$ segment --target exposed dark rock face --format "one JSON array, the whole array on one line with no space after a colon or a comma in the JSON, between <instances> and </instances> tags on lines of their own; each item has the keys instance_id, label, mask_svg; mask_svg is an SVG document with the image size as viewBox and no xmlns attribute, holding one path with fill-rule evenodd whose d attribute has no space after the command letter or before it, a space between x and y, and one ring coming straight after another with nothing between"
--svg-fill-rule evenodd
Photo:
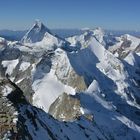
<instances>
[{"instance_id":1,"label":"exposed dark rock face","mask_svg":"<svg viewBox=\"0 0 140 140\"><path fill-rule=\"evenodd\" d=\"M34 124L35 117L28 110L24 112L22 112L22 108L27 108L25 107L31 106L29 102L26 99L23 92L15 83L10 80L8 75L6 75L7 79L2 79L0 83L0 94L1 92L0 104L1 108L0 109L0 139L7 140L7 139L14 140L25 140L27 137L32 140L32 136L31 138L29 131L26 128L25 124L24 124L27 118L22 115L22 113L28 116L33 122ZM5 95L4 94L8 91L4 91L4 90L7 86L9 89L9 94Z\"/></svg>"},{"instance_id":2,"label":"exposed dark rock face","mask_svg":"<svg viewBox=\"0 0 140 140\"><path fill-rule=\"evenodd\" d=\"M61 79L61 76L60 78L58 74L57 73L57 69L56 71L56 75L59 80L63 83L72 87L76 89L77 92L79 92L83 91L87 89L87 86L85 82L83 77L78 75L78 73L77 75L73 69L73 71L69 71L65 77L67 78L65 79Z\"/></svg>"},{"instance_id":3,"label":"exposed dark rock face","mask_svg":"<svg viewBox=\"0 0 140 140\"><path fill-rule=\"evenodd\" d=\"M58 63L54 64L55 71L55 75L56 75L58 80L60 80L63 84L73 87L76 91L77 92L85 91L87 89L87 85L83 76L77 73L76 72L72 66L68 64L70 64L70 62L68 58L68 54L63 50L63 51L61 50L58 54L56 51L55 56L53 59L55 60L53 61ZM60 57L61 54L64 57Z\"/></svg>"},{"instance_id":4,"label":"exposed dark rock face","mask_svg":"<svg viewBox=\"0 0 140 140\"><path fill-rule=\"evenodd\" d=\"M49 113L55 118L61 121L72 121L78 119L82 114L80 108L81 107L80 102L78 99L72 96L65 93L61 94L63 95L60 95L50 107L49 109Z\"/></svg>"},{"instance_id":5,"label":"exposed dark rock face","mask_svg":"<svg viewBox=\"0 0 140 140\"><path fill-rule=\"evenodd\" d=\"M127 50L125 49L130 47L132 42L131 41L124 38L123 41L123 42L119 48L112 53L114 53L118 52L119 56L118 57L122 59L126 57L129 53L131 51L125 51Z\"/></svg>"},{"instance_id":6,"label":"exposed dark rock face","mask_svg":"<svg viewBox=\"0 0 140 140\"><path fill-rule=\"evenodd\" d=\"M10 84L8 80L4 79L1 79L0 82L0 139L5 138L5 140L6 140L7 137L9 137L13 140L13 138L16 134L17 133L17 129L16 125L17 117L18 113L17 110L11 101L7 99L6 95L4 95L6 91L4 91L9 89L7 88L11 89L9 88L13 89L12 85Z\"/></svg>"}]
</instances>

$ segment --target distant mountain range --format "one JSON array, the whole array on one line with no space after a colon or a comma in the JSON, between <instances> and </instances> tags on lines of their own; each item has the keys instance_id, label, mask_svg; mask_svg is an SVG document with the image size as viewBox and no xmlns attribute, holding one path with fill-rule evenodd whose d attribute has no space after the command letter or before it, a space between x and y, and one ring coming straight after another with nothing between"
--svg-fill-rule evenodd
<instances>
[{"instance_id":1,"label":"distant mountain range","mask_svg":"<svg viewBox=\"0 0 140 140\"><path fill-rule=\"evenodd\" d=\"M6 30L0 30L0 37L3 37L7 39L8 40L14 41L15 40L19 41L24 36L27 31L27 30L20 31ZM51 29L52 32L60 36L61 37L65 38L70 36L77 35L78 35L84 32L83 30L77 29ZM121 36L119 35L128 34L133 35L137 37L140 37L140 31L125 31L117 30L119 31L109 30L105 30L105 31L114 35Z\"/></svg>"}]
</instances>

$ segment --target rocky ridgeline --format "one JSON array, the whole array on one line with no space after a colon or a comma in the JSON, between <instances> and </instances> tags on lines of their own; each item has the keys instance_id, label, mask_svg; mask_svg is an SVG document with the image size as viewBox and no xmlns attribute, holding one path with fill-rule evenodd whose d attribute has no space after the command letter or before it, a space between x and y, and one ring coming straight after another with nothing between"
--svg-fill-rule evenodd
<instances>
[{"instance_id":1,"label":"rocky ridgeline","mask_svg":"<svg viewBox=\"0 0 140 140\"><path fill-rule=\"evenodd\" d=\"M8 80L0 80L0 139L1 139L5 136L6 138L6 135L10 135L8 136L13 137L12 134L15 135L17 132L16 122L17 120L17 111L15 107L14 107L12 102L8 100L6 96L4 94L6 87L6 86L10 88L11 88L13 87L9 84Z\"/></svg>"},{"instance_id":2,"label":"rocky ridgeline","mask_svg":"<svg viewBox=\"0 0 140 140\"><path fill-rule=\"evenodd\" d=\"M0 94L1 98L0 99L0 105L2 106L0 109L0 139L5 140L23 140L27 139L32 140L37 139L38 134L40 135L44 135L46 139L56 140L60 139L58 134L60 134L60 132L62 136L65 140L69 139L67 135L69 134L62 133L63 132L62 128L60 127L62 124L65 130L73 121L77 121L78 122L76 123L80 123L82 114L81 109L80 111L81 106L80 102L76 97L68 95L64 93L54 102L50 109L50 111L52 114L57 120L56 120L48 114L46 113L42 110L32 106L26 99L21 89L14 83L9 79L5 80L1 80L0 85L1 83L0 90L1 88ZM72 135L79 135L79 132L80 131L82 131L80 133L85 133L84 137L87 139L88 137L84 128L79 124L77 124L75 127L79 129L78 133L76 133ZM7 90L7 95L3 92L5 87L6 86L12 89L9 93ZM88 123L88 119L86 119L85 122ZM57 131L54 131L55 127L57 128ZM56 115L54 115L54 111L56 111ZM67 122L65 121L72 121L71 123ZM53 123L54 127L51 127ZM60 121L56 121L58 120L62 120ZM62 116L63 113L63 118ZM63 121L65 122L60 122Z\"/></svg>"}]
</instances>

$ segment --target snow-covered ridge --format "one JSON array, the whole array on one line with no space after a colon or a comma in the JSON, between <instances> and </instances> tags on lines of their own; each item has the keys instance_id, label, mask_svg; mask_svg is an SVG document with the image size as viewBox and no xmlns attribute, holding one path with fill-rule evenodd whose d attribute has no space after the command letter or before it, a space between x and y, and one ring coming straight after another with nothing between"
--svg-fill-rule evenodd
<instances>
[{"instance_id":1,"label":"snow-covered ridge","mask_svg":"<svg viewBox=\"0 0 140 140\"><path fill-rule=\"evenodd\" d=\"M5 41L5 39L1 37L0 38L0 43L6 42Z\"/></svg>"},{"instance_id":2,"label":"snow-covered ridge","mask_svg":"<svg viewBox=\"0 0 140 140\"><path fill-rule=\"evenodd\" d=\"M83 34L74 36L72 37L67 38L67 42L68 40L71 44L71 46L75 46L79 47L84 48L88 46L88 41L90 41L90 39L94 38L100 43L103 45L104 45L106 44L104 40L105 34L105 33L99 26L98 28L92 29L87 29L83 30L85 31Z\"/></svg>"},{"instance_id":3,"label":"snow-covered ridge","mask_svg":"<svg viewBox=\"0 0 140 140\"><path fill-rule=\"evenodd\" d=\"M18 63L19 61L17 58L16 60L6 61L2 61L3 68L4 67L6 67L7 68L6 73L7 74L11 75L14 69Z\"/></svg>"},{"instance_id":4,"label":"snow-covered ridge","mask_svg":"<svg viewBox=\"0 0 140 140\"><path fill-rule=\"evenodd\" d=\"M125 58L129 53L134 52L138 50L139 50L140 46L140 39L131 35L127 34L121 36L119 37L114 38L116 39L116 43L112 46L109 47L109 51L110 51L116 55L116 56L121 58Z\"/></svg>"}]
</instances>

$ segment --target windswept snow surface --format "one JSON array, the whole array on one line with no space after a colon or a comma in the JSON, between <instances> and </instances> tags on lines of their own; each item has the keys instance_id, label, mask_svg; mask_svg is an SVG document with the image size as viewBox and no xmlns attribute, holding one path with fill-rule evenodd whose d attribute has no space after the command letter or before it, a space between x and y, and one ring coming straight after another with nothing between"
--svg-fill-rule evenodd
<instances>
[{"instance_id":1,"label":"windswept snow surface","mask_svg":"<svg viewBox=\"0 0 140 140\"><path fill-rule=\"evenodd\" d=\"M32 51L36 51L37 52L42 51L53 50L57 48L58 47L63 47L65 43L64 41L54 36L53 35L46 32L44 35L43 39L40 41L33 43L24 43L24 45L30 48L32 48Z\"/></svg>"},{"instance_id":2,"label":"windswept snow surface","mask_svg":"<svg viewBox=\"0 0 140 140\"><path fill-rule=\"evenodd\" d=\"M16 60L12 60L8 61L4 60L6 61L2 61L2 63L3 67L7 68L6 73L10 75L11 75L14 69L17 65L19 61L17 58Z\"/></svg>"},{"instance_id":3,"label":"windswept snow surface","mask_svg":"<svg viewBox=\"0 0 140 140\"><path fill-rule=\"evenodd\" d=\"M75 95L75 91L76 90L71 87L63 84L59 81L58 80L56 76L55 75L55 71L53 70L51 70L50 73L46 74L43 79L39 80L36 80L33 84L33 88L35 92L34 96L33 97L33 104L38 107L40 107L47 112L48 112L48 110L50 106L58 97L60 95L65 92L66 93Z\"/></svg>"},{"instance_id":4,"label":"windswept snow surface","mask_svg":"<svg viewBox=\"0 0 140 140\"><path fill-rule=\"evenodd\" d=\"M3 91L3 96L5 96L5 97L9 94L11 93L12 89L11 87L10 89L10 87L6 85L3 90L2 93Z\"/></svg>"},{"instance_id":5,"label":"windswept snow surface","mask_svg":"<svg viewBox=\"0 0 140 140\"><path fill-rule=\"evenodd\" d=\"M6 40L4 38L0 37L0 45L2 45L6 43Z\"/></svg>"},{"instance_id":6,"label":"windswept snow surface","mask_svg":"<svg viewBox=\"0 0 140 140\"><path fill-rule=\"evenodd\" d=\"M129 64L132 66L137 67L139 67L140 62L139 61L139 55L140 57L139 53L137 53L131 52L131 54L130 52L124 60Z\"/></svg>"},{"instance_id":7,"label":"windswept snow surface","mask_svg":"<svg viewBox=\"0 0 140 140\"><path fill-rule=\"evenodd\" d=\"M23 62L22 64L21 62L20 69L19 70L23 71L27 70L30 65L30 63L28 62Z\"/></svg>"}]
</instances>

